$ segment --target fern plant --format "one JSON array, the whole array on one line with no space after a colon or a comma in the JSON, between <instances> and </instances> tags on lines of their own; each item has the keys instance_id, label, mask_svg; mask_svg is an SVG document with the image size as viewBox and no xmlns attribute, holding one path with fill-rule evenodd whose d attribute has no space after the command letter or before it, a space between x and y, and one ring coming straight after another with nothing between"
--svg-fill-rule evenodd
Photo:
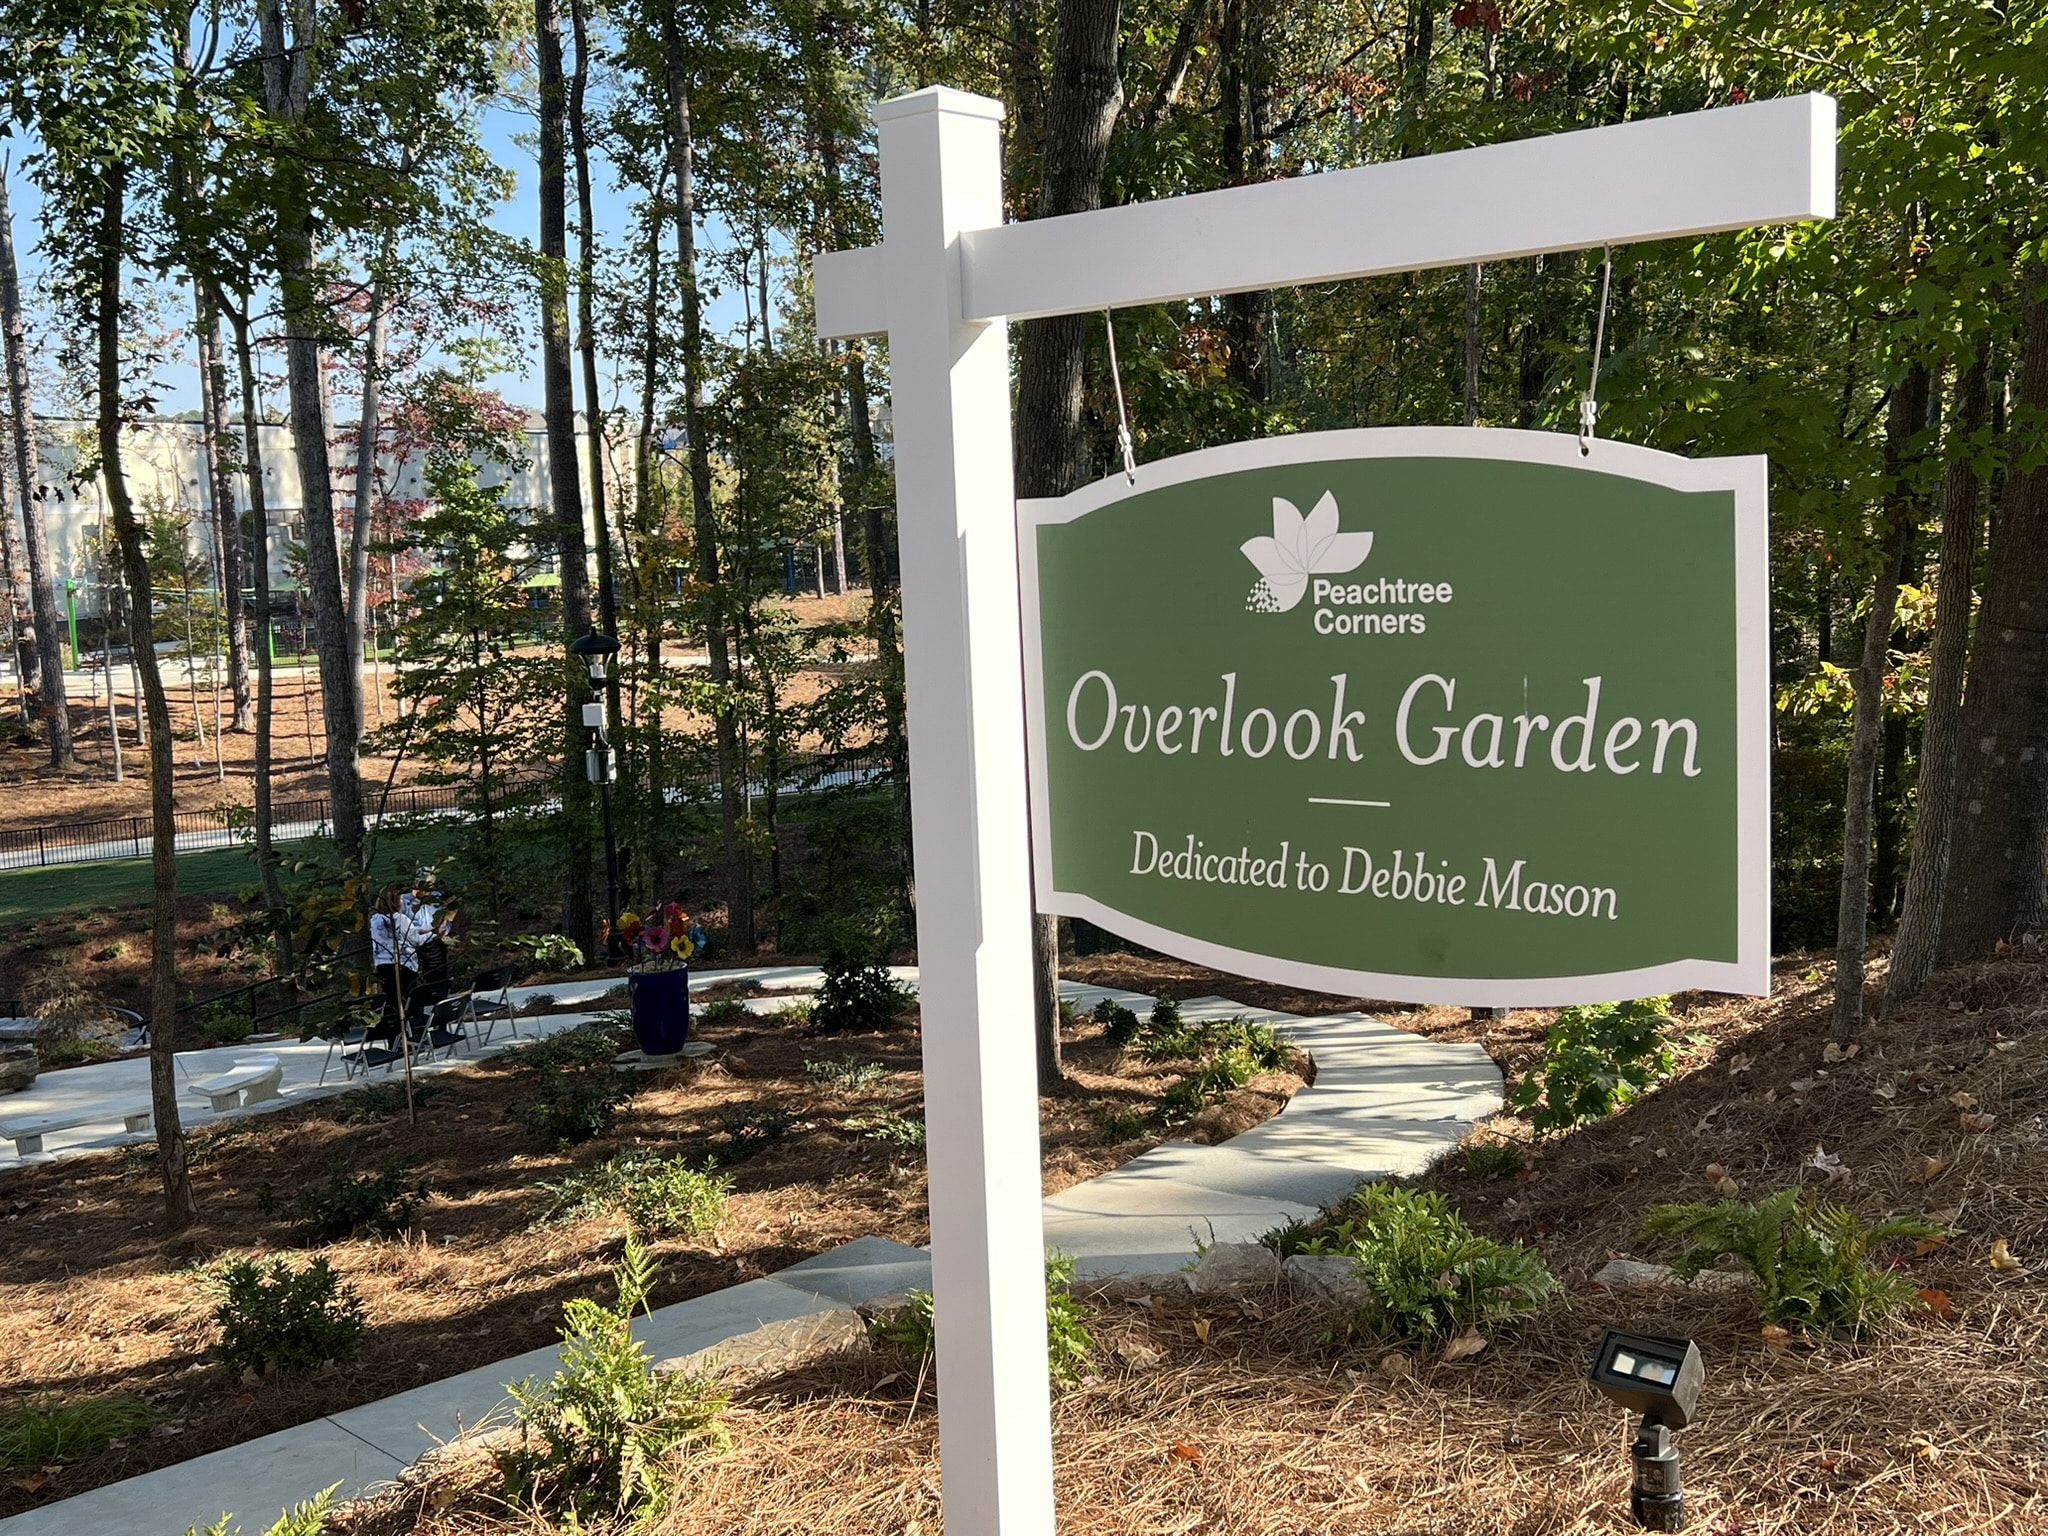
<instances>
[{"instance_id":1,"label":"fern plant","mask_svg":"<svg viewBox=\"0 0 2048 1536\"><path fill-rule=\"evenodd\" d=\"M265 1531L264 1536L323 1536L335 1494L342 1485L336 1482L310 1500L301 1502L289 1510L281 1512L280 1518ZM203 1529L189 1525L184 1536L242 1536L242 1529L231 1514L223 1514L220 1518Z\"/></svg>"},{"instance_id":2,"label":"fern plant","mask_svg":"<svg viewBox=\"0 0 2048 1536\"><path fill-rule=\"evenodd\" d=\"M1867 1228L1848 1208L1786 1189L1755 1203L1734 1201L1653 1205L1643 1222L1643 1236L1685 1236L1693 1244L1673 1262L1673 1271L1687 1281L1728 1254L1740 1259L1757 1278L1760 1311L1763 1322L1813 1332L1840 1330L1856 1335L1918 1301L1918 1289L1911 1276L1869 1263L1873 1251L1889 1241L1938 1236L1945 1229L1918 1216L1894 1217Z\"/></svg>"},{"instance_id":3,"label":"fern plant","mask_svg":"<svg viewBox=\"0 0 2048 1536\"><path fill-rule=\"evenodd\" d=\"M1273 1235L1278 1251L1349 1255L1371 1291L1364 1320L1376 1332L1390 1337L1446 1337L1489 1326L1540 1306L1561 1289L1538 1253L1518 1243L1505 1244L1473 1232L1441 1195L1376 1182L1346 1200L1330 1227L1310 1238L1297 1229Z\"/></svg>"},{"instance_id":4,"label":"fern plant","mask_svg":"<svg viewBox=\"0 0 2048 1536\"><path fill-rule=\"evenodd\" d=\"M1078 1384L1084 1367L1094 1352L1094 1341L1086 1322L1086 1307L1068 1292L1075 1273L1075 1259L1048 1249L1045 1263L1048 1369L1052 1379L1064 1386ZM911 1291L904 1304L872 1321L869 1336L925 1366L934 1357L936 1346L933 1298L930 1292Z\"/></svg>"},{"instance_id":5,"label":"fern plant","mask_svg":"<svg viewBox=\"0 0 2048 1536\"><path fill-rule=\"evenodd\" d=\"M1546 1037L1542 1059L1516 1087L1509 1100L1512 1107L1527 1114L1537 1132L1557 1130L1613 1114L1671 1072L1674 1058L1661 1033L1674 1024L1666 1012L1670 999L1656 998L1562 1008Z\"/></svg>"},{"instance_id":6,"label":"fern plant","mask_svg":"<svg viewBox=\"0 0 2048 1536\"><path fill-rule=\"evenodd\" d=\"M613 1274L619 1299L610 1307L590 1298L575 1298L565 1305L559 1368L551 1381L539 1386L529 1380L508 1386L525 1434L497 1459L507 1501L567 1514L574 1529L592 1520L625 1517L644 1527L660 1517L670 1498L674 1463L694 1450L726 1448L730 1439L721 1420L727 1400L707 1379L679 1372L660 1373L630 1329L635 1312L646 1312L656 1267L647 1249L634 1237Z\"/></svg>"}]
</instances>

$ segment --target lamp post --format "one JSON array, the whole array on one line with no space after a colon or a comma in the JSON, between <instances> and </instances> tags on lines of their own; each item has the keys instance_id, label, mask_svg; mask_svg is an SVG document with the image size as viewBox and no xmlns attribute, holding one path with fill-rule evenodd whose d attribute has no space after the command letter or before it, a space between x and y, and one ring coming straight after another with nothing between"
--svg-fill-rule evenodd
<instances>
[{"instance_id":1,"label":"lamp post","mask_svg":"<svg viewBox=\"0 0 2048 1536\"><path fill-rule=\"evenodd\" d=\"M594 698L582 705L583 724L596 733L596 745L586 751L586 775L600 789L607 886L607 953L616 954L620 907L618 861L613 818L612 786L616 779L616 752L609 746L605 694L608 663L619 650L618 640L593 628L588 634L571 642L568 648L586 667Z\"/></svg>"}]
</instances>

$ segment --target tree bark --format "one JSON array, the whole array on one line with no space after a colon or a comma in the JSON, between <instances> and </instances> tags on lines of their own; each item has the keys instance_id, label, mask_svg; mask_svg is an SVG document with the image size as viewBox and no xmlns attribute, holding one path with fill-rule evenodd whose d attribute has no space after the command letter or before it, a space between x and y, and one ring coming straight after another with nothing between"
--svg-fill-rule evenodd
<instances>
[{"instance_id":1,"label":"tree bark","mask_svg":"<svg viewBox=\"0 0 2048 1536\"><path fill-rule=\"evenodd\" d=\"M202 440L214 515L214 527L228 655L229 682L232 711L229 729L240 732L249 728L250 694L247 615L242 597L245 576L243 542L229 462L230 421L217 309L200 285L195 285L202 408Z\"/></svg>"},{"instance_id":2,"label":"tree bark","mask_svg":"<svg viewBox=\"0 0 2048 1536\"><path fill-rule=\"evenodd\" d=\"M565 83L556 0L534 0L540 112L539 189L544 418L549 449L549 483L558 543L564 645L592 628L586 531L578 462L567 289ZM598 952L592 874L592 787L584 770L585 729L581 720L582 705L594 697L580 679L571 687L563 720L564 758L561 791L566 869L564 929L589 958Z\"/></svg>"},{"instance_id":3,"label":"tree bark","mask_svg":"<svg viewBox=\"0 0 2048 1536\"><path fill-rule=\"evenodd\" d=\"M1935 625L1929 667L1928 700L1921 748L1917 814L1901 919L1891 954L1883 1009L1889 1016L1921 990L1930 975L1938 951L1943 923L1943 896L1952 853L1963 691L1981 526L1982 483L1974 456L1989 413L1989 348L1985 344L1957 380L1954 418L1957 438L1944 479Z\"/></svg>"},{"instance_id":4,"label":"tree bark","mask_svg":"<svg viewBox=\"0 0 2048 1536\"><path fill-rule=\"evenodd\" d=\"M1880 561L1873 584L1860 664L1852 674L1854 694L1839 905L1833 1031L1838 1041L1853 1038L1863 1030L1875 768L1883 721L1883 687L1904 559L1918 528L1905 473L1912 436L1925 417L1928 383L1926 370L1916 364L1892 394L1886 429L1887 488L1880 538Z\"/></svg>"},{"instance_id":5,"label":"tree bark","mask_svg":"<svg viewBox=\"0 0 2048 1536\"><path fill-rule=\"evenodd\" d=\"M9 648L9 659L19 684L18 703L23 725L32 726L34 713L30 696L41 671L35 655L33 624L23 625L22 578L25 562L18 522L11 449L0 448L0 583L4 583L4 603L0 603L0 618Z\"/></svg>"},{"instance_id":6,"label":"tree bark","mask_svg":"<svg viewBox=\"0 0 2048 1536\"><path fill-rule=\"evenodd\" d=\"M589 512L596 538L598 574L597 605L599 621L606 634L618 636L618 620L608 508L605 491L605 418L600 393L594 311L596 300L596 242L585 103L590 64L586 0L570 0L576 63L569 91L568 128L577 190L578 228L577 337L585 405L585 432L588 456ZM610 711L616 726L618 711L618 681L615 671L608 690Z\"/></svg>"},{"instance_id":7,"label":"tree bark","mask_svg":"<svg viewBox=\"0 0 2048 1536\"><path fill-rule=\"evenodd\" d=\"M373 275L369 293L353 493L354 503L349 541L346 579L347 645L352 662L352 706L359 739L366 728L365 687L366 649L369 603L368 559L376 504L376 461L381 413L381 380L386 342L384 273L396 259L395 240L388 231L379 254L380 270Z\"/></svg>"},{"instance_id":8,"label":"tree bark","mask_svg":"<svg viewBox=\"0 0 2048 1536\"><path fill-rule=\"evenodd\" d=\"M151 1094L168 1231L182 1230L196 1214L178 1102L174 1051L177 996L177 881L173 748L167 701L155 654L148 561L122 465L120 382L123 320L121 282L126 167L117 161L105 168L98 255L99 278L95 319L97 350L97 433L106 497L130 599L130 649L138 667L150 724L149 767L151 789L153 906L150 1030L151 1048Z\"/></svg>"},{"instance_id":9,"label":"tree bark","mask_svg":"<svg viewBox=\"0 0 2048 1536\"><path fill-rule=\"evenodd\" d=\"M1043 219L1099 208L1107 153L1124 98L1118 51L1121 17L1120 0L1059 0L1037 215ZM1068 315L1024 322L1020 328L1018 400L1015 443L1017 491L1020 497L1060 496L1077 488L1087 477L1088 464L1083 419L1086 316ZM1058 919L1040 915L1034 925L1036 1028L1041 1089L1063 1078L1058 1013Z\"/></svg>"},{"instance_id":10,"label":"tree bark","mask_svg":"<svg viewBox=\"0 0 2048 1536\"><path fill-rule=\"evenodd\" d=\"M38 707L45 721L52 769L64 773L76 767L62 652L62 629L45 528L41 517L33 411L29 391L25 331L5 177L0 175L0 336L4 341L16 489L22 516L26 576L28 580L37 657Z\"/></svg>"},{"instance_id":11,"label":"tree bark","mask_svg":"<svg viewBox=\"0 0 2048 1536\"><path fill-rule=\"evenodd\" d=\"M1469 428L1478 425L1481 350L1480 345L1480 307L1482 270L1479 264L1471 264L1465 270L1463 328L1463 425Z\"/></svg>"},{"instance_id":12,"label":"tree bark","mask_svg":"<svg viewBox=\"0 0 2048 1536\"><path fill-rule=\"evenodd\" d=\"M313 215L301 166L285 155L272 182L275 197L278 283L285 332L290 413L302 497L307 596L312 612L326 739L325 760L329 781L331 835L347 868L361 864L365 819L358 753L360 733L354 703L359 682L360 656L350 659L347 607L338 545L328 445L328 418L322 364L326 316L318 290L313 257ZM267 107L272 116L289 125L301 122L308 107L315 48L309 27L288 46L282 0L259 0Z\"/></svg>"},{"instance_id":13,"label":"tree bark","mask_svg":"<svg viewBox=\"0 0 2048 1536\"><path fill-rule=\"evenodd\" d=\"M721 577L716 523L712 504L710 462L703 418L704 367L701 307L694 228L695 214L694 151L687 74L678 33L672 23L665 30L671 121L671 148L676 188L677 257L683 301L683 359L685 422L699 581L704 589L704 613L710 680L716 697L715 730L720 779L721 830L727 870L728 944L737 953L750 953L754 946L754 898L751 859L744 839L745 795Z\"/></svg>"},{"instance_id":14,"label":"tree bark","mask_svg":"<svg viewBox=\"0 0 2048 1536\"><path fill-rule=\"evenodd\" d=\"M2048 837L2048 751L2048 581L2048 466L2008 469L1996 515L1964 705L1953 849L1942 911L1940 955L1956 962L1986 953L2015 930L2034 903L2040 883L2044 837ZM2014 378L2014 414L2048 410L2048 269L2036 262L2026 271L2021 308L2021 347Z\"/></svg>"}]
</instances>

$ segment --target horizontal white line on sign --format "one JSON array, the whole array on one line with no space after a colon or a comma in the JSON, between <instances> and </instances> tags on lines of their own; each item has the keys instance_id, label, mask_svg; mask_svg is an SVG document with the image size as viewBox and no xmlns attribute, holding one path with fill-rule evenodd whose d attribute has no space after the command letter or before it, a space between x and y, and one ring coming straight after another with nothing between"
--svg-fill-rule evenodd
<instances>
[{"instance_id":1,"label":"horizontal white line on sign","mask_svg":"<svg viewBox=\"0 0 2048 1536\"><path fill-rule=\"evenodd\" d=\"M1310 804L1381 808L1391 808L1391 802L1372 800L1350 799L1319 797L1307 797Z\"/></svg>"}]
</instances>

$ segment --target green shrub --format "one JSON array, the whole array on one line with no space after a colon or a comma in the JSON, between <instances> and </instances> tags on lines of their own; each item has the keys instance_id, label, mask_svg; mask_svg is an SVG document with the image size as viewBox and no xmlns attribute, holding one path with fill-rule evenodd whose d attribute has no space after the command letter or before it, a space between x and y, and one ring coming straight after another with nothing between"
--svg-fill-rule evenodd
<instances>
[{"instance_id":1,"label":"green shrub","mask_svg":"<svg viewBox=\"0 0 2048 1536\"><path fill-rule=\"evenodd\" d=\"M78 1461L103 1449L112 1442L156 1424L164 1417L163 1411L141 1398L115 1395L72 1402L45 1409L29 1406L0 1418L0 1467L40 1467L54 1463Z\"/></svg>"},{"instance_id":2,"label":"green shrub","mask_svg":"<svg viewBox=\"0 0 2048 1536\"><path fill-rule=\"evenodd\" d=\"M507 946L518 954L517 968L523 973L572 971L584 966L584 955L579 946L566 936L557 934L516 935L506 940Z\"/></svg>"},{"instance_id":3,"label":"green shrub","mask_svg":"<svg viewBox=\"0 0 2048 1536\"><path fill-rule=\"evenodd\" d=\"M907 1117L893 1111L883 1110L870 1115L851 1118L844 1123L847 1130L857 1134L867 1141L903 1147L923 1147L926 1142L926 1125L923 1119Z\"/></svg>"},{"instance_id":4,"label":"green shrub","mask_svg":"<svg viewBox=\"0 0 2048 1536\"><path fill-rule=\"evenodd\" d=\"M1070 1386L1077 1383L1094 1349L1094 1339L1086 1324L1087 1309L1067 1291L1076 1270L1073 1257L1048 1250L1045 1265L1048 1370L1054 1381ZM924 1366L934 1357L936 1342L932 1293L911 1291L904 1305L880 1316L870 1324L870 1337Z\"/></svg>"},{"instance_id":5,"label":"green shrub","mask_svg":"<svg viewBox=\"0 0 2048 1536\"><path fill-rule=\"evenodd\" d=\"M608 1069L620 1052L619 1038L608 1028L584 1025L554 1034L523 1048L517 1058L520 1063L544 1074L569 1072L582 1073Z\"/></svg>"},{"instance_id":6,"label":"green shrub","mask_svg":"<svg viewBox=\"0 0 2048 1536\"><path fill-rule=\"evenodd\" d=\"M675 1466L695 1449L723 1449L730 1441L721 1419L727 1400L705 1377L655 1370L646 1350L630 1333L635 1312L646 1312L656 1266L638 1239L629 1239L624 1257L613 1273L619 1300L610 1308L590 1298L576 1298L566 1305L559 1368L549 1383L520 1382L509 1386L523 1432L520 1442L497 1456L507 1502L567 1514L572 1530L588 1522L623 1516L644 1524L658 1518L670 1500Z\"/></svg>"},{"instance_id":7,"label":"green shrub","mask_svg":"<svg viewBox=\"0 0 2048 1536\"><path fill-rule=\"evenodd\" d=\"M1288 1040L1270 1024L1250 1021L1238 1016L1209 1027L1202 1031L1203 1041L1207 1047L1221 1051L1238 1050L1246 1053L1258 1072L1277 1071L1288 1065L1291 1050Z\"/></svg>"},{"instance_id":8,"label":"green shrub","mask_svg":"<svg viewBox=\"0 0 2048 1536\"><path fill-rule=\"evenodd\" d=\"M771 1016L772 1021L788 1027L803 1030L812 1029L815 1017L815 1007L812 1001L799 998L790 1001L775 1009Z\"/></svg>"},{"instance_id":9,"label":"green shrub","mask_svg":"<svg viewBox=\"0 0 2048 1536\"><path fill-rule=\"evenodd\" d=\"M402 1083L381 1082L369 1084L327 1102L326 1113L337 1122L350 1125L382 1123L408 1111L406 1086ZM423 1108L437 1099L452 1097L453 1089L447 1085L427 1080L412 1084L411 1096L413 1108Z\"/></svg>"},{"instance_id":10,"label":"green shrub","mask_svg":"<svg viewBox=\"0 0 2048 1536\"><path fill-rule=\"evenodd\" d=\"M299 1222L321 1241L334 1241L356 1236L390 1236L409 1230L430 1191L425 1179L408 1180L409 1164L394 1161L369 1172L353 1173L337 1165L323 1184L300 1189L292 1205ZM275 1216L284 1206L267 1183L257 1190L257 1206L265 1216Z\"/></svg>"},{"instance_id":11,"label":"green shrub","mask_svg":"<svg viewBox=\"0 0 2048 1536\"><path fill-rule=\"evenodd\" d=\"M1120 1143L1140 1138L1147 1132L1147 1119L1133 1110L1099 1109L1093 1115L1094 1122L1108 1142Z\"/></svg>"},{"instance_id":12,"label":"green shrub","mask_svg":"<svg viewBox=\"0 0 2048 1536\"><path fill-rule=\"evenodd\" d=\"M726 997L708 1002L695 1010L697 1019L700 1023L722 1025L747 1023L751 1016L741 999Z\"/></svg>"},{"instance_id":13,"label":"green shrub","mask_svg":"<svg viewBox=\"0 0 2048 1536\"><path fill-rule=\"evenodd\" d=\"M1211 1104L1219 1101L1231 1091L1248 1083L1258 1070L1257 1062L1248 1047L1233 1045L1208 1058L1196 1071L1180 1081L1162 1097L1158 1113L1163 1124L1171 1126L1186 1123Z\"/></svg>"},{"instance_id":14,"label":"green shrub","mask_svg":"<svg viewBox=\"0 0 2048 1536\"><path fill-rule=\"evenodd\" d=\"M554 1146L576 1145L609 1134L615 1128L619 1107L632 1096L632 1083L575 1075L544 1075L534 1096L521 1103L520 1116L533 1135Z\"/></svg>"},{"instance_id":15,"label":"green shrub","mask_svg":"<svg viewBox=\"0 0 2048 1536\"><path fill-rule=\"evenodd\" d=\"M811 1026L818 1033L862 1032L892 1027L914 1001L913 995L891 975L886 964L886 943L880 936L838 932L823 958L823 978L812 1007Z\"/></svg>"},{"instance_id":16,"label":"green shrub","mask_svg":"<svg viewBox=\"0 0 2048 1536\"><path fill-rule=\"evenodd\" d=\"M1560 1289L1539 1255L1519 1244L1503 1244L1473 1232L1440 1195L1375 1182L1346 1199L1329 1228L1303 1241L1298 1232L1275 1234L1275 1245L1285 1251L1340 1254L1353 1258L1371 1294L1363 1319L1378 1334L1398 1338L1453 1337L1473 1328L1482 1329L1539 1306Z\"/></svg>"},{"instance_id":17,"label":"green shrub","mask_svg":"<svg viewBox=\"0 0 2048 1536\"><path fill-rule=\"evenodd\" d=\"M749 1159L786 1135L793 1124L792 1117L785 1111L770 1105L751 1104L724 1106L715 1116L728 1141L720 1155L723 1162L736 1163Z\"/></svg>"},{"instance_id":18,"label":"green shrub","mask_svg":"<svg viewBox=\"0 0 2048 1536\"><path fill-rule=\"evenodd\" d=\"M217 1354L232 1373L251 1371L292 1374L354 1359L364 1328L362 1301L322 1257L315 1257L305 1269L296 1271L281 1257L264 1266L240 1257L223 1263L217 1276L222 1298L214 1314L222 1334Z\"/></svg>"},{"instance_id":19,"label":"green shrub","mask_svg":"<svg viewBox=\"0 0 2048 1536\"><path fill-rule=\"evenodd\" d=\"M1138 1037L1141 1022L1133 1011L1106 998L1098 1002L1093 1012L1094 1019L1104 1026L1105 1039L1120 1047L1127 1047Z\"/></svg>"},{"instance_id":20,"label":"green shrub","mask_svg":"<svg viewBox=\"0 0 2048 1536\"><path fill-rule=\"evenodd\" d=\"M1868 1263L1872 1251L1888 1241L1940 1236L1944 1229L1918 1216L1895 1217L1866 1228L1849 1209L1786 1189L1754 1204L1737 1201L1652 1206L1643 1223L1643 1234L1690 1238L1692 1245L1672 1263L1675 1273L1688 1280L1727 1254L1739 1258L1757 1278L1759 1307L1763 1322L1817 1332L1841 1329L1856 1335L1918 1301L1918 1287L1908 1274Z\"/></svg>"},{"instance_id":21,"label":"green shrub","mask_svg":"<svg viewBox=\"0 0 2048 1536\"><path fill-rule=\"evenodd\" d=\"M1464 1150L1464 1166L1467 1173L1477 1178L1496 1179L1511 1177L1523 1168L1525 1160L1521 1148L1511 1141L1489 1140L1473 1143Z\"/></svg>"},{"instance_id":22,"label":"green shrub","mask_svg":"<svg viewBox=\"0 0 2048 1536\"><path fill-rule=\"evenodd\" d=\"M631 1157L620 1170L623 1209L634 1232L653 1237L702 1235L713 1231L724 1214L725 1202L733 1184L730 1178L691 1168L681 1156L660 1157L642 1153Z\"/></svg>"},{"instance_id":23,"label":"green shrub","mask_svg":"<svg viewBox=\"0 0 2048 1536\"><path fill-rule=\"evenodd\" d=\"M1556 1130L1609 1115L1631 1101L1670 1072L1674 1059L1660 1032L1675 1023L1666 1014L1669 998L1659 997L1627 1002L1562 1008L1547 1035L1542 1059L1515 1088L1508 1102L1528 1115L1537 1132Z\"/></svg>"},{"instance_id":24,"label":"green shrub","mask_svg":"<svg viewBox=\"0 0 2048 1536\"><path fill-rule=\"evenodd\" d=\"M263 1536L323 1536L334 1495L342 1485L335 1483L309 1501L302 1502L281 1515L280 1519L267 1529ZM201 1530L189 1525L185 1536L241 1536L241 1527L233 1522L233 1515L223 1514L219 1519Z\"/></svg>"},{"instance_id":25,"label":"green shrub","mask_svg":"<svg viewBox=\"0 0 2048 1536\"><path fill-rule=\"evenodd\" d=\"M849 1059L845 1061L820 1060L804 1062L807 1076L831 1088L841 1091L853 1091L873 1085L890 1075L888 1069L879 1063Z\"/></svg>"},{"instance_id":26,"label":"green shrub","mask_svg":"<svg viewBox=\"0 0 2048 1536\"><path fill-rule=\"evenodd\" d=\"M236 1044L248 1039L255 1029L249 1002L246 996L221 1000L199 1009L193 1017L194 1026L201 1035L220 1044Z\"/></svg>"}]
</instances>

